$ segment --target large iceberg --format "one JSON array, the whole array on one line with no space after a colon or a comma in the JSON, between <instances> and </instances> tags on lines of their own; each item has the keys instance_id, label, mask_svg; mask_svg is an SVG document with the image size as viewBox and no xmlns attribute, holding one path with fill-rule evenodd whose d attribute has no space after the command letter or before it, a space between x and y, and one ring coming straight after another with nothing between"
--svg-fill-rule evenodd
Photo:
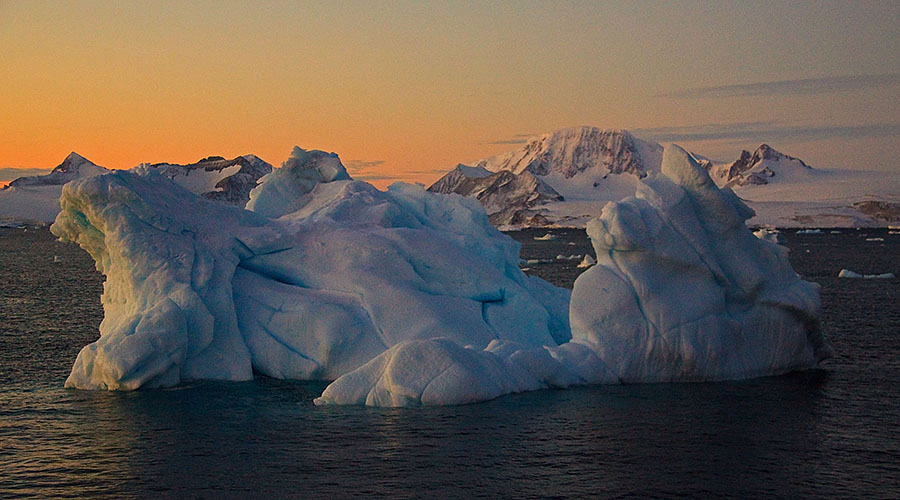
<instances>
[{"instance_id":1,"label":"large iceberg","mask_svg":"<svg viewBox=\"0 0 900 500\"><path fill-rule=\"evenodd\" d=\"M608 206L588 228L599 262L578 279L572 293L520 272L518 243L491 227L480 203L460 196L430 194L420 186L394 184L386 192L350 179L336 154L296 148L283 167L262 178L245 209L206 201L153 172L115 172L66 184L60 201L62 210L51 230L63 240L76 242L91 254L106 279L102 299L105 315L98 340L80 351L66 387L120 389L167 386L198 379L246 380L258 374L276 378L333 380L316 403L397 406L457 404L481 401L514 392L580 384L742 378L811 367L831 352L819 326L819 300L816 286L801 280L790 268L784 248L755 238L742 223L752 213L729 191L719 191L689 155L674 147L666 151L662 174L642 180L635 197Z\"/></svg>"},{"instance_id":2,"label":"large iceberg","mask_svg":"<svg viewBox=\"0 0 900 500\"><path fill-rule=\"evenodd\" d=\"M62 211L50 230L62 240L77 242L94 257L98 270L107 276L102 299L105 315L98 340L81 351L65 385L78 388L130 389L171 385L194 379L248 380L256 373L279 378L331 380L360 366L402 341L440 337L481 349L497 338L530 346L553 345L568 340L568 291L523 274L518 268L518 244L492 228L477 201L427 193L421 186L395 185L386 193L342 175L321 176L322 166L335 163L336 155L297 150L282 172L265 177L251 196L251 206L279 219L200 198L152 171L112 173L67 184L61 198ZM283 216L270 199L283 200L286 192L298 194L289 201L299 208Z\"/></svg>"}]
</instances>

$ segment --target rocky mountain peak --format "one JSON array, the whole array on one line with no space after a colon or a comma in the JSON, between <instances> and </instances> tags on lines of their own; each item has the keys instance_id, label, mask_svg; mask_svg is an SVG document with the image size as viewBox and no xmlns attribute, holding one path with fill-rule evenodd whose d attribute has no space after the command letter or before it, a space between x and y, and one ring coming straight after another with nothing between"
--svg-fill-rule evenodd
<instances>
[{"instance_id":1,"label":"rocky mountain peak","mask_svg":"<svg viewBox=\"0 0 900 500\"><path fill-rule=\"evenodd\" d=\"M659 145L645 143L637 139L628 132L620 129L601 129L594 127L583 126L564 129L533 138L519 149L481 161L476 166L495 172L502 170L507 170L518 174L527 170L538 177L557 173L568 179L584 171L594 169L602 169L607 173L630 173L640 177L646 174L646 166L640 150L662 150Z\"/></svg>"}]
</instances>

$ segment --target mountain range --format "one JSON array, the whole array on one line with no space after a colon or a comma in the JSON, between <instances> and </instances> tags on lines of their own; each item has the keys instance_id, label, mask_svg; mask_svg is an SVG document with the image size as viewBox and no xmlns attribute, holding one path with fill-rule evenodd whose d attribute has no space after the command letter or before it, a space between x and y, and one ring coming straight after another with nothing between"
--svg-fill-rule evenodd
<instances>
[{"instance_id":1,"label":"mountain range","mask_svg":"<svg viewBox=\"0 0 900 500\"><path fill-rule=\"evenodd\" d=\"M245 155L230 160L216 156L207 157L193 164L183 165L164 163L151 164L145 163L132 168L153 170L169 178L189 190L207 199L243 206L248 202L250 190L255 187L259 178L272 171L273 166L253 155ZM47 175L19 177L0 190L0 221L7 220L38 222L52 222L60 210L59 199L63 185L75 179L95 176L110 172L107 168L97 165L73 151Z\"/></svg>"},{"instance_id":2,"label":"mountain range","mask_svg":"<svg viewBox=\"0 0 900 500\"><path fill-rule=\"evenodd\" d=\"M599 215L605 203L633 196L640 178L659 173L663 147L658 143L641 139L626 130L573 127L534 137L518 148L468 165L458 164L427 189L433 192L474 197L484 206L492 224L502 229L551 226L583 227L588 220ZM747 224L754 226L791 227L880 227L900 224L900 177L885 172L819 169L762 143L755 151L744 151L732 162L717 163L692 152L718 186L731 189L757 213ZM140 165L133 168L154 170L204 198L244 207L260 178L273 170L273 166L251 154L228 159L214 155L188 165L161 163ZM47 175L19 177L0 191L0 223L5 220L50 222L56 217L62 186L73 179L105 174L108 170L73 152Z\"/></svg>"},{"instance_id":3,"label":"mountain range","mask_svg":"<svg viewBox=\"0 0 900 500\"><path fill-rule=\"evenodd\" d=\"M662 145L639 139L626 130L576 126L533 138L515 150L476 162L473 166L459 164L428 188L432 192L453 193L476 198L483 204L493 225L505 229L540 226L563 226L580 227L599 214L605 204L633 195L639 178L657 173L660 168ZM800 159L784 154L764 143L752 152L744 150L734 162L716 163L698 154L694 158L709 171L711 179L720 187L733 189L758 214L747 223L757 226L795 227L842 227L883 226L900 223L900 181L886 172L814 169Z\"/></svg>"}]
</instances>

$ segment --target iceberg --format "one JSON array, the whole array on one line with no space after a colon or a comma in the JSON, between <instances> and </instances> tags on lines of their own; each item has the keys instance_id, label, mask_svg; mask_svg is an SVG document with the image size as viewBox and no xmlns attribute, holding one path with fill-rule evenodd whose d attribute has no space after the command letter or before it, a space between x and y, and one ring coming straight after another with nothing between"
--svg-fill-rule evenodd
<instances>
[{"instance_id":1,"label":"iceberg","mask_svg":"<svg viewBox=\"0 0 900 500\"><path fill-rule=\"evenodd\" d=\"M106 278L102 300L105 316L100 326L100 338L80 351L66 385L74 388L123 389L166 386L197 379L249 380L255 373L278 378L330 380L357 368L402 341L440 337L483 348L496 338L530 346L553 345L568 340L568 292L518 270L518 243L492 228L477 201L429 194L421 186L395 185L386 193L323 167L339 165L336 155L296 150L280 175L265 178L252 195L248 210L204 200L153 171L119 172L72 182L63 188L61 212L50 230L64 241L73 241L89 252ZM300 208L286 215L278 207L287 193L302 193L289 201Z\"/></svg>"},{"instance_id":2,"label":"iceberg","mask_svg":"<svg viewBox=\"0 0 900 500\"><path fill-rule=\"evenodd\" d=\"M587 343L622 382L709 381L771 375L812 367L833 353L820 325L821 306L818 285L804 281L791 269L786 248L755 237L743 223L754 214L730 189L718 189L701 166L682 148L672 146L665 148L660 176L651 176L641 182L634 197L605 205L600 217L589 222L586 229L597 255L597 263L575 281L570 310L573 341Z\"/></svg>"},{"instance_id":3,"label":"iceberg","mask_svg":"<svg viewBox=\"0 0 900 500\"><path fill-rule=\"evenodd\" d=\"M332 381L315 403L411 406L473 403L520 391L585 384L736 379L812 367L831 353L819 323L820 307L817 285L800 280L787 261L787 249L755 238L743 224L752 213L730 190L720 191L690 156L675 146L664 153L662 172L640 180L635 197L609 204L588 229L598 261L579 277L571 293L520 271L519 243L493 228L477 200L426 192L422 186L398 183L383 191L350 178L336 154L295 148L286 164L261 179L244 209L205 200L151 170L121 171L74 181L63 187L60 213L50 230L63 241L76 242L90 254L105 277L100 338L82 349L65 384L72 388L123 390L169 386L196 379L247 380L258 374L275 378Z\"/></svg>"}]
</instances>

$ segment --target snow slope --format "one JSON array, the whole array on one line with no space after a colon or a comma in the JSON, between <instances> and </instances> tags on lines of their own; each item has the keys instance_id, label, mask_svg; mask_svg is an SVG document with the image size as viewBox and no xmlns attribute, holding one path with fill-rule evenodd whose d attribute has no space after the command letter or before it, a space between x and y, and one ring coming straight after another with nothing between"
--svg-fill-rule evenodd
<instances>
[{"instance_id":1,"label":"snow slope","mask_svg":"<svg viewBox=\"0 0 900 500\"><path fill-rule=\"evenodd\" d=\"M50 231L87 249L106 277L100 338L80 351L66 385L77 388L131 389L164 386L197 379L247 380L257 373L278 378L333 380L316 403L409 406L471 403L518 391L594 383L743 378L811 367L831 352L820 330L817 286L804 282L790 269L784 248L755 238L742 223L749 212L729 191L718 191L703 169L679 148L666 151L661 175L652 173L639 183L636 196L610 206L588 227L599 261L576 282L573 294L520 272L517 243L493 228L476 200L428 193L422 187L396 183L386 191L347 178L336 154L296 149L280 174L268 176L252 194L251 211L205 200L153 171L119 172L74 181L63 187L62 210ZM684 282L696 293L684 295Z\"/></svg>"},{"instance_id":2,"label":"snow slope","mask_svg":"<svg viewBox=\"0 0 900 500\"><path fill-rule=\"evenodd\" d=\"M90 177L109 172L106 168L96 165L73 151L57 166L48 175L23 177L14 180L0 191L0 219L7 220L38 222L48 222L53 220L59 211L59 199L63 184L75 179Z\"/></svg>"}]
</instances>

